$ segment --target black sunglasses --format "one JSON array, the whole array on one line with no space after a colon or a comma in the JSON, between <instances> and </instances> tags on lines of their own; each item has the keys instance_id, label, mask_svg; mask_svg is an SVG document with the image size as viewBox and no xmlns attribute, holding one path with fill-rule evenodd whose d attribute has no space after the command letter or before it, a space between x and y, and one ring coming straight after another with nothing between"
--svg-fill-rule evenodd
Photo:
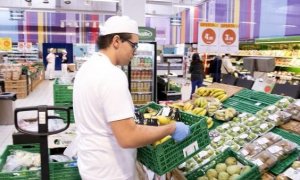
<instances>
[{"instance_id":1,"label":"black sunglasses","mask_svg":"<svg viewBox=\"0 0 300 180\"><path fill-rule=\"evenodd\" d=\"M138 47L138 43L134 43L129 40L124 40L126 41L130 44L133 49L136 50Z\"/></svg>"}]
</instances>

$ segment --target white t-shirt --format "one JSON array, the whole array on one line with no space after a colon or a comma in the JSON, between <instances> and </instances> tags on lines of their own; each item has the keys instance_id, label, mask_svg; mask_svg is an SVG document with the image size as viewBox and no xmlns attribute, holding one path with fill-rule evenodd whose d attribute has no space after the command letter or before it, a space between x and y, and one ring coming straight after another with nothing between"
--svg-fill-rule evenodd
<instances>
[{"instance_id":1,"label":"white t-shirt","mask_svg":"<svg viewBox=\"0 0 300 180\"><path fill-rule=\"evenodd\" d=\"M54 63L55 61L55 54L53 53L49 53L46 58L48 63Z\"/></svg>"},{"instance_id":2,"label":"white t-shirt","mask_svg":"<svg viewBox=\"0 0 300 180\"><path fill-rule=\"evenodd\" d=\"M77 136L78 150L78 163L79 169L82 179L95 180L103 179L116 180L134 179L135 175L135 171L136 149L125 149L120 147L112 132L109 122L129 118L134 116L134 107L128 87L128 81L124 72L119 68L113 65L105 54L95 53L93 57L82 65L75 78L73 93L73 105L78 138Z\"/></svg>"},{"instance_id":3,"label":"white t-shirt","mask_svg":"<svg viewBox=\"0 0 300 180\"><path fill-rule=\"evenodd\" d=\"M222 60L221 72L222 74L226 74L234 72L236 70L234 66L232 64L231 59L227 56L225 56Z\"/></svg>"}]
</instances>

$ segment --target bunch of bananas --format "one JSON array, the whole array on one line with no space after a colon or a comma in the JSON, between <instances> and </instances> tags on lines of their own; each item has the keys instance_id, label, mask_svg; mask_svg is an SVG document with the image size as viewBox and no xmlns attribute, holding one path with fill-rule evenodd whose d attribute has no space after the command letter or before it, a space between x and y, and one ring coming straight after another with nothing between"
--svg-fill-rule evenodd
<instances>
[{"instance_id":1,"label":"bunch of bananas","mask_svg":"<svg viewBox=\"0 0 300 180\"><path fill-rule=\"evenodd\" d=\"M228 121L235 117L237 113L235 109L233 108L226 108L228 109L217 110L214 115L215 119L217 119L223 121Z\"/></svg>"},{"instance_id":2,"label":"bunch of bananas","mask_svg":"<svg viewBox=\"0 0 300 180\"><path fill-rule=\"evenodd\" d=\"M194 100L194 105L201 108L206 108L208 104L208 102L205 98L199 97L201 98L196 98L198 99Z\"/></svg>"},{"instance_id":3,"label":"bunch of bananas","mask_svg":"<svg viewBox=\"0 0 300 180\"><path fill-rule=\"evenodd\" d=\"M183 111L187 112L191 112L193 110L194 106L191 102L186 102L183 107Z\"/></svg>"},{"instance_id":4,"label":"bunch of bananas","mask_svg":"<svg viewBox=\"0 0 300 180\"><path fill-rule=\"evenodd\" d=\"M192 114L197 115L203 116L206 115L207 111L205 108L197 107L192 110Z\"/></svg>"},{"instance_id":5,"label":"bunch of bananas","mask_svg":"<svg viewBox=\"0 0 300 180\"><path fill-rule=\"evenodd\" d=\"M216 111L219 110L220 106L221 108L221 103L219 102L210 102L208 105L207 109L208 113L208 116L213 116Z\"/></svg>"},{"instance_id":6,"label":"bunch of bananas","mask_svg":"<svg viewBox=\"0 0 300 180\"><path fill-rule=\"evenodd\" d=\"M225 90L217 88L211 88L202 87L198 88L195 92L197 95L202 96L210 96L214 97L218 99L222 102L226 100L228 98L226 94Z\"/></svg>"}]
</instances>

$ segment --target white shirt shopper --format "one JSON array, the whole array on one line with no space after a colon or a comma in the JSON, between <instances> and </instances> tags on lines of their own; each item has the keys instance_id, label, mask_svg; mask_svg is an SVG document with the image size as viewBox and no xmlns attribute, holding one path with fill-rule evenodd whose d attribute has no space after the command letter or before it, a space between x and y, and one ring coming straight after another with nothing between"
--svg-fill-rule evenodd
<instances>
[{"instance_id":1,"label":"white shirt shopper","mask_svg":"<svg viewBox=\"0 0 300 180\"><path fill-rule=\"evenodd\" d=\"M127 17L121 16L113 16L107 20L102 28L101 34L98 40L98 44L100 52L95 54L91 59L84 63L75 78L73 94L73 104L77 134L78 164L80 175L83 180L137 180L135 167L136 153L136 148L141 147L154 142L168 135L172 135L175 140L180 141L184 139L189 133L189 127L179 122L157 127L140 125L135 124L133 119L134 113L134 108L131 96L129 91L127 78L125 74L117 65L127 65L134 54L137 47L138 39L138 30L137 23Z\"/></svg>"},{"instance_id":2,"label":"white shirt shopper","mask_svg":"<svg viewBox=\"0 0 300 180\"><path fill-rule=\"evenodd\" d=\"M55 67L55 58L56 58L54 53L54 49L52 48L51 47L49 53L46 58L47 62L47 66L46 70L48 75L48 77L50 80L54 79Z\"/></svg>"},{"instance_id":3,"label":"white shirt shopper","mask_svg":"<svg viewBox=\"0 0 300 180\"><path fill-rule=\"evenodd\" d=\"M230 55L229 54L225 54L225 55L222 60L221 73L224 74L228 74L233 73L236 69L232 64L230 57Z\"/></svg>"}]
</instances>

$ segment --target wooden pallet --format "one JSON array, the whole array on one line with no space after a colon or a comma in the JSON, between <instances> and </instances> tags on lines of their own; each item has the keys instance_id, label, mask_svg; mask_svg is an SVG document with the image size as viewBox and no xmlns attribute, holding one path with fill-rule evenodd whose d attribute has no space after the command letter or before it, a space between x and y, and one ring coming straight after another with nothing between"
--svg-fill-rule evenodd
<instances>
[{"instance_id":1,"label":"wooden pallet","mask_svg":"<svg viewBox=\"0 0 300 180\"><path fill-rule=\"evenodd\" d=\"M16 88L23 87L27 87L27 81L25 80L19 80L15 81L5 81L5 88Z\"/></svg>"}]
</instances>

